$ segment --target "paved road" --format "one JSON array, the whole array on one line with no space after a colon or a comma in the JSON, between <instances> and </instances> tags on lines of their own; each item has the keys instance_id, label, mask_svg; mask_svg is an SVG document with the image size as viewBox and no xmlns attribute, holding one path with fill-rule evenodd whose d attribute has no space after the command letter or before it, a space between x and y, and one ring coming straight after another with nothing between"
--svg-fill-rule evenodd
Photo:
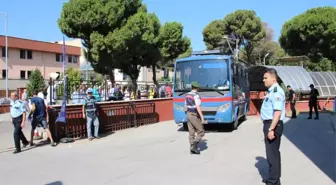
<instances>
[{"instance_id":1,"label":"paved road","mask_svg":"<svg viewBox=\"0 0 336 185\"><path fill-rule=\"evenodd\" d=\"M0 153L0 184L13 185L23 184L28 185L128 185L203 185L207 184L220 185L262 185L261 176L267 175L267 163L264 157L265 156L262 132L262 124L257 117L249 117L248 121L244 122L236 132L217 132L212 130L206 134L202 147L203 151L200 156L190 156L188 149L188 133L180 130L173 122L164 122L152 125L117 132L100 140L89 141L83 140L70 144L61 144L54 149L48 145L29 149L17 155L11 153L4 150ZM311 120L305 120L306 115L302 115L298 119L287 121L281 147L282 157L282 185L333 185L336 181L336 165L335 158L336 136L329 118L325 113L319 121ZM3 134L8 130L3 130L5 124L0 124L0 140L6 140L11 145L8 138L11 134ZM0 146L6 148L3 142Z\"/></svg>"}]
</instances>

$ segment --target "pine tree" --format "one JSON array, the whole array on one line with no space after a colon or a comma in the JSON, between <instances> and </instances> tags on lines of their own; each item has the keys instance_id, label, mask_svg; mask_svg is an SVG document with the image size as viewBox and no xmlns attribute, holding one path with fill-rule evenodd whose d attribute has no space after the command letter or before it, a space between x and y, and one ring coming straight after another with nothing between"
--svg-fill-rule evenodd
<instances>
[{"instance_id":1,"label":"pine tree","mask_svg":"<svg viewBox=\"0 0 336 185\"><path fill-rule=\"evenodd\" d=\"M39 91L41 88L44 89L46 88L46 84L44 79L39 69L35 69L31 74L29 78L29 81L26 87L27 89L28 97L31 97L34 91Z\"/></svg>"}]
</instances>

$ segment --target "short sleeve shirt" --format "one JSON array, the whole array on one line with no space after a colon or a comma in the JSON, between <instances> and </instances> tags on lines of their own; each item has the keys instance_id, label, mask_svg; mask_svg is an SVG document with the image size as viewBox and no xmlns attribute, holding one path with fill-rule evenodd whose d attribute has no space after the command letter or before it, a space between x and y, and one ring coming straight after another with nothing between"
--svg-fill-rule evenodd
<instances>
[{"instance_id":1,"label":"short sleeve shirt","mask_svg":"<svg viewBox=\"0 0 336 185\"><path fill-rule=\"evenodd\" d=\"M201 99L199 95L197 93L194 97L195 103L197 105L201 105Z\"/></svg>"},{"instance_id":2,"label":"short sleeve shirt","mask_svg":"<svg viewBox=\"0 0 336 185\"><path fill-rule=\"evenodd\" d=\"M24 103L20 100L17 100L13 101L13 99L10 103L10 113L13 118L16 118L20 116L25 112L26 112L26 107Z\"/></svg>"},{"instance_id":3,"label":"short sleeve shirt","mask_svg":"<svg viewBox=\"0 0 336 185\"><path fill-rule=\"evenodd\" d=\"M193 96L195 103L195 105L201 105L201 98L197 92L193 90L189 93L192 93L194 97ZM186 104L187 104L186 100L185 103Z\"/></svg>"},{"instance_id":4,"label":"short sleeve shirt","mask_svg":"<svg viewBox=\"0 0 336 185\"><path fill-rule=\"evenodd\" d=\"M273 119L273 115L276 110L281 111L281 113L280 120L284 120L285 116L285 94L282 88L276 83L269 88L268 91L267 95L266 95L262 105L260 115L261 113L261 119L264 120L271 120Z\"/></svg>"},{"instance_id":5,"label":"short sleeve shirt","mask_svg":"<svg viewBox=\"0 0 336 185\"><path fill-rule=\"evenodd\" d=\"M31 103L32 105L35 104L35 110L33 114L33 117L46 117L46 109L45 102L42 98L38 97L34 97L31 99Z\"/></svg>"}]
</instances>

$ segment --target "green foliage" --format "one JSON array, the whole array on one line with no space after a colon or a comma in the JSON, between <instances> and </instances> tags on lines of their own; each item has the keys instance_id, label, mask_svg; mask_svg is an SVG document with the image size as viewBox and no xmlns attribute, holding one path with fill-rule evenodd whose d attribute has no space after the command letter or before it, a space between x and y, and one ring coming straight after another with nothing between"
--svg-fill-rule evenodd
<instances>
[{"instance_id":1,"label":"green foliage","mask_svg":"<svg viewBox=\"0 0 336 185\"><path fill-rule=\"evenodd\" d=\"M226 33L225 25L223 20L215 20L210 23L204 28L202 33L203 35L203 40L208 50L212 50L218 48L223 45L223 40L224 36Z\"/></svg>"},{"instance_id":2,"label":"green foliage","mask_svg":"<svg viewBox=\"0 0 336 185\"><path fill-rule=\"evenodd\" d=\"M191 56L192 52L192 48L190 46L186 51L178 56L178 58L183 58Z\"/></svg>"},{"instance_id":3,"label":"green foliage","mask_svg":"<svg viewBox=\"0 0 336 185\"><path fill-rule=\"evenodd\" d=\"M116 58L113 55L112 51L108 50L107 49L104 43L104 38L113 31L119 29L126 24L128 18L140 11L146 11L146 7L142 5L141 0L132 0L128 1L120 0L72 0L63 4L61 15L58 21L58 24L62 32L69 37L74 38L79 38L83 40L83 44L87 49L85 55L90 62L95 71L104 74L108 74L114 79L112 70L113 71L117 62ZM95 57L91 56L93 55L91 49L95 43ZM97 39L92 41L92 38Z\"/></svg>"},{"instance_id":4,"label":"green foliage","mask_svg":"<svg viewBox=\"0 0 336 185\"><path fill-rule=\"evenodd\" d=\"M66 71L67 80L68 86L68 97L70 97L73 92L79 89L81 82L82 82L81 77L80 71L76 69L70 68L69 67ZM63 95L64 89L64 85L63 83L59 85L56 92L58 97L62 97ZM63 74L61 74L59 79L61 80L59 81L63 81ZM54 82L57 83L57 81Z\"/></svg>"},{"instance_id":5,"label":"green foliage","mask_svg":"<svg viewBox=\"0 0 336 185\"><path fill-rule=\"evenodd\" d=\"M122 72L128 75L132 80L134 87L132 88L136 88L136 81L139 75L141 65L142 66L150 66L151 64L148 59L150 59L152 52L156 49L158 41L158 37L160 25L159 21L155 14L150 14L143 12L139 12L128 19L126 24L120 29L110 33L106 38L106 42L105 42L107 49L113 51L114 55L117 59L118 62L115 66Z\"/></svg>"},{"instance_id":6,"label":"green foliage","mask_svg":"<svg viewBox=\"0 0 336 185\"><path fill-rule=\"evenodd\" d=\"M96 74L95 79L94 79L97 83L98 86L104 85L104 76L100 74Z\"/></svg>"},{"instance_id":7,"label":"green foliage","mask_svg":"<svg viewBox=\"0 0 336 185\"><path fill-rule=\"evenodd\" d=\"M238 39L237 41L238 46L243 46L245 51L248 62L253 64L255 63L251 59L252 52L256 44L265 37L265 30L262 24L261 19L257 16L255 12L251 10L238 10L225 16L224 20L217 20L210 23L203 31L203 35L205 43L208 49L213 49L218 47L222 47L223 52L228 54L232 54L231 50L227 49L230 47L233 49L236 48L236 42L234 41L230 43L230 45L227 44L224 39L224 35L232 39Z\"/></svg>"},{"instance_id":8,"label":"green foliage","mask_svg":"<svg viewBox=\"0 0 336 185\"><path fill-rule=\"evenodd\" d=\"M167 23L161 28L160 22L156 15L152 13L147 13L147 7L139 0L133 0L129 1L119 0L72 0L64 4L60 18L58 22L61 31L69 37L83 39L83 44L87 49L85 55L96 72L109 75L112 82L114 81L113 70L118 69L129 76L132 80L134 86L136 86L136 81L139 75L140 67L144 66L148 67L157 65L158 61L165 63L173 60L190 48L190 40L182 35L183 26L177 22Z\"/></svg>"},{"instance_id":9,"label":"green foliage","mask_svg":"<svg viewBox=\"0 0 336 185\"><path fill-rule=\"evenodd\" d=\"M276 59L285 56L285 52L284 51L279 45L279 44L274 41L273 40L273 29L270 28L267 23L263 22L263 26L266 31L266 33L265 38L264 38L258 42L255 43L255 46L251 54L251 60L256 62L254 63L259 64L263 64L264 62L264 57L265 58L265 62L266 65L273 65L277 62ZM244 53L239 57L246 61L248 59ZM266 58L265 57L266 55L267 53L268 55Z\"/></svg>"},{"instance_id":10,"label":"green foliage","mask_svg":"<svg viewBox=\"0 0 336 185\"><path fill-rule=\"evenodd\" d=\"M32 96L34 91L39 91L41 89L45 90L46 86L45 80L44 79L39 69L35 69L31 74L29 77L29 81L26 87L27 89L28 97L30 97Z\"/></svg>"},{"instance_id":11,"label":"green foliage","mask_svg":"<svg viewBox=\"0 0 336 185\"><path fill-rule=\"evenodd\" d=\"M172 23L167 23L162 27L161 27L159 36L160 42L160 46L163 64L163 66L166 64L170 64L177 58L182 54L187 55L191 54L191 49L190 47L191 43L190 39L184 36L183 35L183 25L177 22L170 22Z\"/></svg>"},{"instance_id":12,"label":"green foliage","mask_svg":"<svg viewBox=\"0 0 336 185\"><path fill-rule=\"evenodd\" d=\"M293 55L305 55L313 61L320 61L324 57L335 62L336 62L336 8L332 7L317 7L309 10L299 15L294 17L290 20L285 23L282 28L281 33L279 40L281 46L288 54ZM316 69L318 68L315 64L311 64L316 66L312 68Z\"/></svg>"},{"instance_id":13,"label":"green foliage","mask_svg":"<svg viewBox=\"0 0 336 185\"><path fill-rule=\"evenodd\" d=\"M330 60L326 58L322 58L322 59L316 62L309 62L307 67L308 67L307 71L336 71L335 67L336 67L335 63L334 63Z\"/></svg>"}]
</instances>

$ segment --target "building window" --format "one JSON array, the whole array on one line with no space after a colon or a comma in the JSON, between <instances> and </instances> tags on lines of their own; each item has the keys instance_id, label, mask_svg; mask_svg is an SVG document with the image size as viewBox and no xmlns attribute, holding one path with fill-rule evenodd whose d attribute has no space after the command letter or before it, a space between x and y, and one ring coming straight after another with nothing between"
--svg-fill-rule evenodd
<instances>
[{"instance_id":1,"label":"building window","mask_svg":"<svg viewBox=\"0 0 336 185\"><path fill-rule=\"evenodd\" d=\"M61 60L61 54L58 54L57 52L56 57L56 62L60 62Z\"/></svg>"},{"instance_id":2,"label":"building window","mask_svg":"<svg viewBox=\"0 0 336 185\"><path fill-rule=\"evenodd\" d=\"M33 71L27 71L27 77L29 78L32 72Z\"/></svg>"},{"instance_id":3,"label":"building window","mask_svg":"<svg viewBox=\"0 0 336 185\"><path fill-rule=\"evenodd\" d=\"M4 68L2 71L2 78L5 79L6 77L6 70Z\"/></svg>"},{"instance_id":4,"label":"building window","mask_svg":"<svg viewBox=\"0 0 336 185\"><path fill-rule=\"evenodd\" d=\"M78 57L77 56L73 56L73 63L77 63Z\"/></svg>"},{"instance_id":5,"label":"building window","mask_svg":"<svg viewBox=\"0 0 336 185\"><path fill-rule=\"evenodd\" d=\"M2 47L2 57L6 57L6 48L4 47Z\"/></svg>"},{"instance_id":6,"label":"building window","mask_svg":"<svg viewBox=\"0 0 336 185\"><path fill-rule=\"evenodd\" d=\"M26 79L26 71L22 71L21 69L20 74L20 78L22 79Z\"/></svg>"},{"instance_id":7,"label":"building window","mask_svg":"<svg viewBox=\"0 0 336 185\"><path fill-rule=\"evenodd\" d=\"M25 51L27 50L20 49L20 58L22 59L26 59L26 52Z\"/></svg>"},{"instance_id":8,"label":"building window","mask_svg":"<svg viewBox=\"0 0 336 185\"><path fill-rule=\"evenodd\" d=\"M32 50L27 50L27 57L28 59L32 59L33 58L33 54Z\"/></svg>"},{"instance_id":9,"label":"building window","mask_svg":"<svg viewBox=\"0 0 336 185\"><path fill-rule=\"evenodd\" d=\"M68 55L68 63L72 63L72 55Z\"/></svg>"},{"instance_id":10,"label":"building window","mask_svg":"<svg viewBox=\"0 0 336 185\"><path fill-rule=\"evenodd\" d=\"M20 58L23 59L33 59L33 54L32 50L28 50L20 49Z\"/></svg>"}]
</instances>

